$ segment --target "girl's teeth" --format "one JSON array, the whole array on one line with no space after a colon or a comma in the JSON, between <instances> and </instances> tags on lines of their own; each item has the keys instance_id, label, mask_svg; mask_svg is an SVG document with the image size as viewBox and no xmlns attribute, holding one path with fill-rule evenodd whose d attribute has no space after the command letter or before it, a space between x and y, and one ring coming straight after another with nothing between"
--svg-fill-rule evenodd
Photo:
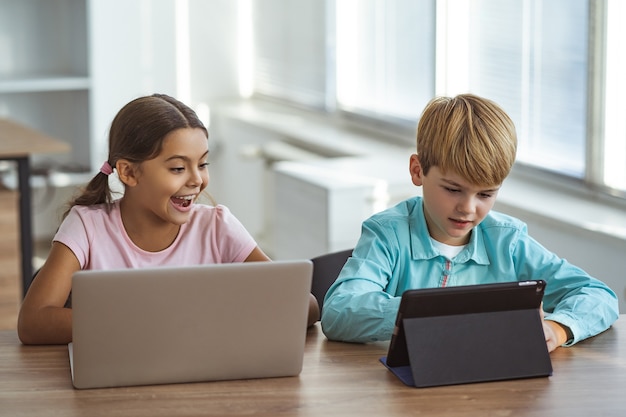
<instances>
[{"instance_id":1,"label":"girl's teeth","mask_svg":"<svg viewBox=\"0 0 626 417\"><path fill-rule=\"evenodd\" d=\"M191 203L193 199L193 196L187 196L185 197L172 197L172 199L175 203L184 207L188 207Z\"/></svg>"}]
</instances>

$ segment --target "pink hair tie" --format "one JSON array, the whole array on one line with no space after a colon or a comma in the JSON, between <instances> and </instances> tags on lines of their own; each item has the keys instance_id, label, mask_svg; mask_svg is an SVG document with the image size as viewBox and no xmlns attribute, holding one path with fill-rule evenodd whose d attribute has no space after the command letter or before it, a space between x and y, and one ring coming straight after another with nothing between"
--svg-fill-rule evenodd
<instances>
[{"instance_id":1,"label":"pink hair tie","mask_svg":"<svg viewBox=\"0 0 626 417\"><path fill-rule=\"evenodd\" d=\"M105 161L101 167L100 170L100 172L108 176L109 175L113 173L113 169L109 163L107 162L109 161Z\"/></svg>"}]
</instances>

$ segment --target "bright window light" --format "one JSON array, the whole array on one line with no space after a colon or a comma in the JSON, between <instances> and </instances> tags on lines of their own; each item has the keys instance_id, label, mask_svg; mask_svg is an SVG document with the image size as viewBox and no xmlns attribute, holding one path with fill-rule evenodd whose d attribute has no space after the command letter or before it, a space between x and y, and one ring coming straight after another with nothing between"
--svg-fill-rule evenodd
<instances>
[{"instance_id":1,"label":"bright window light","mask_svg":"<svg viewBox=\"0 0 626 417\"><path fill-rule=\"evenodd\" d=\"M445 0L437 2L437 41L436 56L437 64L436 95L441 96L453 96L469 91L469 85L470 29L468 16L470 12L470 0Z\"/></svg>"},{"instance_id":2,"label":"bright window light","mask_svg":"<svg viewBox=\"0 0 626 417\"><path fill-rule=\"evenodd\" d=\"M180 100L184 102L190 102L191 97L190 66L190 42L189 38L190 34L189 19L189 0L176 0L175 6L176 42L176 65L177 77L176 81L177 95Z\"/></svg>"},{"instance_id":3,"label":"bright window light","mask_svg":"<svg viewBox=\"0 0 626 417\"><path fill-rule=\"evenodd\" d=\"M626 102L623 98L626 93L626 82L624 78L626 71L626 51L623 42L626 37L626 27L622 19L626 14L626 3L622 0L608 0L607 17L606 84L605 102L604 181L608 187L625 190L626 185Z\"/></svg>"},{"instance_id":4,"label":"bright window light","mask_svg":"<svg viewBox=\"0 0 626 417\"><path fill-rule=\"evenodd\" d=\"M358 88L357 77L353 76L358 73L358 58L361 53L357 27L358 21L353 15L353 11L357 9L357 0L344 0L337 2L336 11L337 15L336 59L338 63L337 68L337 91L338 101L352 105L353 98L357 96Z\"/></svg>"},{"instance_id":5,"label":"bright window light","mask_svg":"<svg viewBox=\"0 0 626 417\"><path fill-rule=\"evenodd\" d=\"M248 98L253 94L254 86L254 66L253 57L255 57L253 43L253 19L252 0L238 0L238 42L239 76L239 92L242 97Z\"/></svg>"}]
</instances>

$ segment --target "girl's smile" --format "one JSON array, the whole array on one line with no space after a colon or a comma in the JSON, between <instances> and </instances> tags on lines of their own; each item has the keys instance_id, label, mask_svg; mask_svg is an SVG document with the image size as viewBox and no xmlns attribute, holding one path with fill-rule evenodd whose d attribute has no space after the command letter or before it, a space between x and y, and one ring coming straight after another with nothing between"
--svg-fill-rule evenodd
<instances>
[{"instance_id":1,"label":"girl's smile","mask_svg":"<svg viewBox=\"0 0 626 417\"><path fill-rule=\"evenodd\" d=\"M197 197L196 193L195 195L181 196L173 196L170 200L174 208L182 212L188 212L191 208L193 202Z\"/></svg>"}]
</instances>

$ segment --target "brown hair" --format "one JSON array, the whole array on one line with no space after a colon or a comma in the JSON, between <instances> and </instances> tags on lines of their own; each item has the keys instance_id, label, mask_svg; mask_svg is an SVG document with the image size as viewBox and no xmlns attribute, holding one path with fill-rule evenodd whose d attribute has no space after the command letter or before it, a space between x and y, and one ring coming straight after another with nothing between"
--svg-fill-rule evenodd
<instances>
[{"instance_id":1,"label":"brown hair","mask_svg":"<svg viewBox=\"0 0 626 417\"><path fill-rule=\"evenodd\" d=\"M111 125L109 133L109 152L107 162L114 168L119 159L125 159L131 162L139 163L156 157L161 151L164 138L172 131L183 128L198 128L203 130L208 140L208 131L196 114L191 108L179 101L167 95L161 94L155 94L150 96L139 97L126 104L116 115ZM64 217L74 205L90 205L113 202L113 194L109 186L107 175L100 172L95 175L78 196L71 201Z\"/></svg>"},{"instance_id":2,"label":"brown hair","mask_svg":"<svg viewBox=\"0 0 626 417\"><path fill-rule=\"evenodd\" d=\"M493 101L471 94L462 94L455 97L437 97L430 101L424 110L418 123L417 136L417 152L421 166L425 175L432 166L436 166L444 173L451 170L465 178L472 184L490 186L501 184L508 175L515 161L517 145L517 138L514 124L502 108Z\"/></svg>"}]
</instances>

